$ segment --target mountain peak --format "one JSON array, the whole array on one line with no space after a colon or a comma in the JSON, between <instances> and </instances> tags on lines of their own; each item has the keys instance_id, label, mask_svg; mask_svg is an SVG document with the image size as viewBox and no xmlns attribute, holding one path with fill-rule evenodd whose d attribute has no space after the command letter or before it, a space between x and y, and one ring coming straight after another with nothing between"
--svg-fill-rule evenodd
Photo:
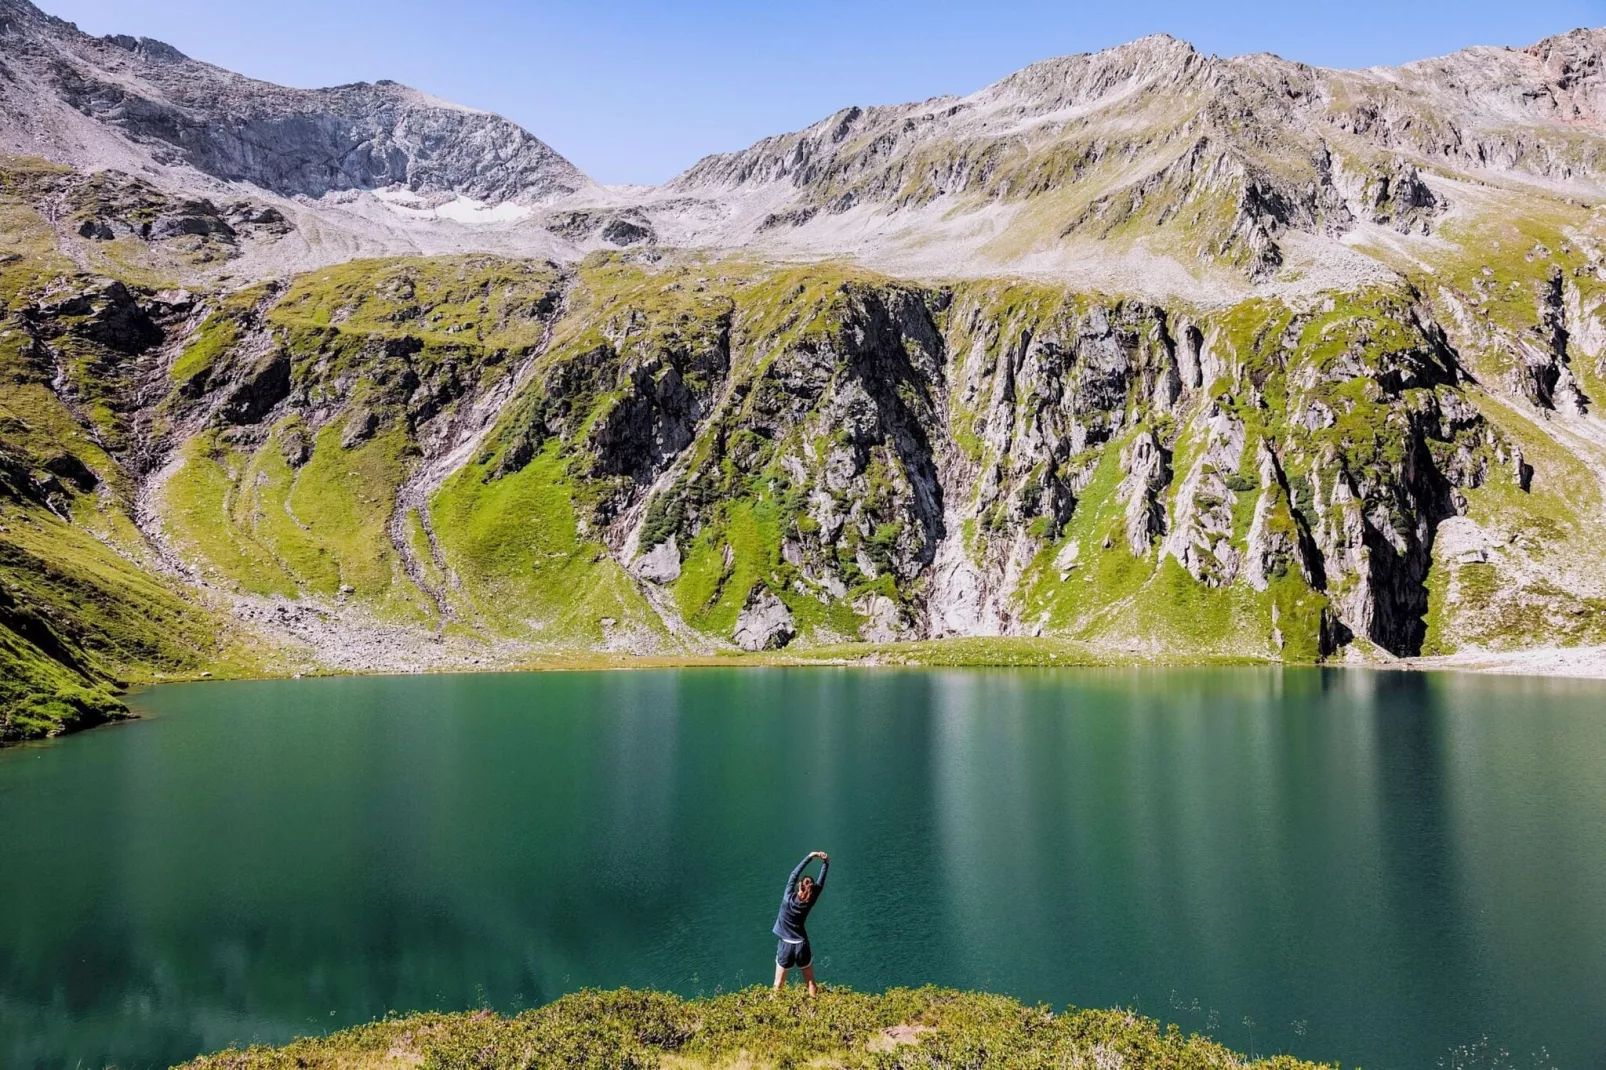
<instances>
[{"instance_id":1,"label":"mountain peak","mask_svg":"<svg viewBox=\"0 0 1606 1070\"><path fill-rule=\"evenodd\" d=\"M1104 50L1057 57L1035 63L1001 80L988 89L1012 91L1055 106L1086 103L1106 95L1120 87L1155 81L1182 79L1207 59L1190 44L1167 34L1155 34Z\"/></svg>"},{"instance_id":2,"label":"mountain peak","mask_svg":"<svg viewBox=\"0 0 1606 1070\"><path fill-rule=\"evenodd\" d=\"M1559 52L1599 54L1606 50L1606 27L1578 27L1571 30L1548 36L1523 50L1530 54L1541 57Z\"/></svg>"},{"instance_id":3,"label":"mountain peak","mask_svg":"<svg viewBox=\"0 0 1606 1070\"><path fill-rule=\"evenodd\" d=\"M1522 51L1539 60L1550 78L1565 83L1570 83L1584 77L1599 77L1602 73L1603 59L1606 55L1606 28L1578 28L1545 38Z\"/></svg>"},{"instance_id":4,"label":"mountain peak","mask_svg":"<svg viewBox=\"0 0 1606 1070\"><path fill-rule=\"evenodd\" d=\"M118 34L103 36L100 41L153 59L173 61L186 60L190 58L173 46L157 39Z\"/></svg>"}]
</instances>

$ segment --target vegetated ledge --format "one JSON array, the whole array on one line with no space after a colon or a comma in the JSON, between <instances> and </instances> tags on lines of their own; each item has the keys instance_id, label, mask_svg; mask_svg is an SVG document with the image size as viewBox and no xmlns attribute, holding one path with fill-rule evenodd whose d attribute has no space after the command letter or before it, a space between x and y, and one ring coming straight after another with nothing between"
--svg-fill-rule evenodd
<instances>
[{"instance_id":1,"label":"vegetated ledge","mask_svg":"<svg viewBox=\"0 0 1606 1070\"><path fill-rule=\"evenodd\" d=\"M964 1067L1119 1068L1123 1070L1193 1070L1197 1068L1257 1068L1265 1070L1333 1070L1332 1064L1314 1064L1283 1055L1244 1057L1206 1037L1184 1033L1128 1011L1068 1010L1058 1015L1045 1006L1029 1007L1007 997L934 988L892 989L881 995L826 988L812 1000L793 987L774 997L763 987L690 1001L650 990L584 991L511 1018L488 1012L391 1017L323 1038L298 1040L282 1048L257 1047L223 1052L188 1064L196 1070L364 1070L371 1067L473 1068L479 1070L546 1067L631 1068L797 1067L954 1068Z\"/></svg>"}]
</instances>

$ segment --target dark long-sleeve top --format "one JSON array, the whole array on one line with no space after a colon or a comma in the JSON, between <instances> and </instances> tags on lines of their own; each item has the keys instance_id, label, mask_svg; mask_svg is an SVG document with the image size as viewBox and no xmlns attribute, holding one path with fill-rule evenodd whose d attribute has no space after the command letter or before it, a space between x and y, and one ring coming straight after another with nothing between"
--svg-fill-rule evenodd
<instances>
[{"instance_id":1,"label":"dark long-sleeve top","mask_svg":"<svg viewBox=\"0 0 1606 1070\"><path fill-rule=\"evenodd\" d=\"M797 885L811 858L806 856L790 874L785 887L778 917L772 932L783 940L796 943L807 940L805 925L808 914L818 901L824 885L829 866L828 860L822 862L820 873L816 881L813 895L807 903L799 902L796 893Z\"/></svg>"}]
</instances>

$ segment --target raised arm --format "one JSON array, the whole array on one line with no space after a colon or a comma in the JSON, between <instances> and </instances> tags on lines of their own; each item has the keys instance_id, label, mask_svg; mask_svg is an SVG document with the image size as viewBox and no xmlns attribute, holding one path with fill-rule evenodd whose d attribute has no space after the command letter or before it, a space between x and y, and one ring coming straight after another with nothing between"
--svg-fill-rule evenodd
<instances>
[{"instance_id":1,"label":"raised arm","mask_svg":"<svg viewBox=\"0 0 1606 1070\"><path fill-rule=\"evenodd\" d=\"M796 885L808 864L816 856L812 853L802 860L794 869L789 876L783 891L783 904L791 899Z\"/></svg>"},{"instance_id":2,"label":"raised arm","mask_svg":"<svg viewBox=\"0 0 1606 1070\"><path fill-rule=\"evenodd\" d=\"M823 891L829 867L829 856L823 853L818 853L818 856L821 860L821 868L815 884L817 897Z\"/></svg>"}]
</instances>

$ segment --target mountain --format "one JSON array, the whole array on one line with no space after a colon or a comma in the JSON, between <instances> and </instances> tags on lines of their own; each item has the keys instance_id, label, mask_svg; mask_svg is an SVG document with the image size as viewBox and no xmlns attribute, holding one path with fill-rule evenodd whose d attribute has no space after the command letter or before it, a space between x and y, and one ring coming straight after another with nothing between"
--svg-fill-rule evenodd
<instances>
[{"instance_id":1,"label":"mountain","mask_svg":"<svg viewBox=\"0 0 1606 1070\"><path fill-rule=\"evenodd\" d=\"M1606 224L1601 213L1601 31L1576 31L1523 50L1477 49L1392 70L1322 71L1263 55L1221 60L1166 37L1038 64L967 97L841 112L806 130L703 161L661 188L599 187L517 126L386 83L305 92L255 84L140 38L93 39L17 0L0 3L0 346L0 739L26 738L117 717L129 682L191 676L527 665L633 655L1029 662L1199 661L1495 664L1599 672L1606 663L1606 438Z\"/></svg>"},{"instance_id":2,"label":"mountain","mask_svg":"<svg viewBox=\"0 0 1606 1070\"><path fill-rule=\"evenodd\" d=\"M94 38L20 0L0 0L0 37L4 42L5 69L0 76L0 144L13 153L42 156L89 170L192 171L220 181L249 183L285 197L320 197L328 193L399 185L421 194L449 192L492 202L532 202L572 193L590 184L572 164L523 129L497 116L453 105L388 81L315 90L290 89L244 77L189 58L163 42L126 36Z\"/></svg>"},{"instance_id":3,"label":"mountain","mask_svg":"<svg viewBox=\"0 0 1606 1070\"><path fill-rule=\"evenodd\" d=\"M451 104L390 81L301 91L250 79L189 58L163 42L129 36L92 37L20 0L0 0L0 151L61 162L105 189L59 193L66 200L95 199L111 211L87 222L88 247L122 233L141 235L156 216L156 230L219 238L204 256L160 259L163 269L186 281L229 282L261 278L367 255L495 250L517 255L567 255L571 246L544 229L510 227L542 204L592 188L581 172L539 139L501 117ZM93 251L76 255L80 261L97 259ZM475 221L498 223L495 234Z\"/></svg>"},{"instance_id":4,"label":"mountain","mask_svg":"<svg viewBox=\"0 0 1606 1070\"><path fill-rule=\"evenodd\" d=\"M1476 213L1478 195L1457 196L1462 187L1535 188L1598 200L1604 176L1597 106L1606 90L1599 63L1606 32L1580 30L1522 50L1480 48L1394 70L1328 71L1264 55L1221 59L1162 35L1103 52L1041 62L969 96L892 107L848 108L800 132L767 139L744 151L706 158L645 202L643 209L658 229L671 233L689 198L719 223L690 232L723 243L846 255L918 274L984 273L1011 269L1091 281L1117 275L1124 287L1141 287L1171 259L1216 266L1214 295L1233 273L1264 283L1299 271L1339 285L1378 266L1350 253L1400 235L1427 236L1457 207ZM1199 279L1159 284L1203 294Z\"/></svg>"}]
</instances>

